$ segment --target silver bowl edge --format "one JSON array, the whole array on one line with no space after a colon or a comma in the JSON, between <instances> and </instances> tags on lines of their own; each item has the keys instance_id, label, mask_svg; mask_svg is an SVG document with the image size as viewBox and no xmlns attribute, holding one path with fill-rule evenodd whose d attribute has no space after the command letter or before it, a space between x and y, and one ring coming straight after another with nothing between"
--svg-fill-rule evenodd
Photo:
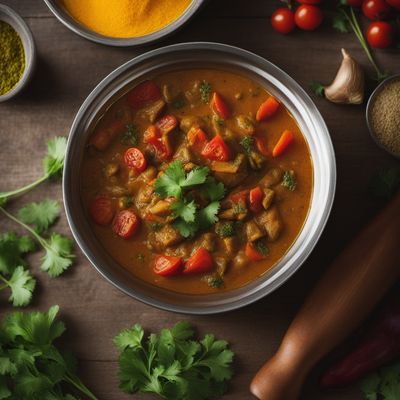
<instances>
[{"instance_id":1,"label":"silver bowl edge","mask_svg":"<svg viewBox=\"0 0 400 400\"><path fill-rule=\"evenodd\" d=\"M173 312L202 315L219 313L229 311L249 305L277 289L296 272L311 253L324 229L332 207L336 185L336 166L334 150L325 122L309 96L290 76L270 62L255 54L239 48L218 43L194 42L168 46L145 53L124 64L112 72L95 88L82 105L72 125L68 141L63 180L63 195L67 219L74 237L83 252L98 272L107 280L126 294L149 305ZM308 217L298 238L282 259L269 271L256 280L239 289L213 295L183 295L158 288L144 282L130 274L111 258L91 233L79 195L79 168L90 126L94 125L99 113L104 111L106 105L114 101L116 94L121 95L122 87L126 91L145 76L155 71L165 69L165 63L176 68L197 57L203 57L207 52L217 58L222 57L218 65L229 68L236 62L240 64L255 76L261 74L265 87L283 101L298 122L305 135L311 151L314 167L314 188ZM202 61L208 65L210 61Z\"/></svg>"}]
</instances>

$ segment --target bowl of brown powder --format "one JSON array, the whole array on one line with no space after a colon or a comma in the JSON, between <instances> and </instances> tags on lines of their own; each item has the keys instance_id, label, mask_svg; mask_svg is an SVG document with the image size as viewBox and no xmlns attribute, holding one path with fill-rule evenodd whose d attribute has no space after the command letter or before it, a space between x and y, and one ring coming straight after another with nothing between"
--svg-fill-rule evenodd
<instances>
[{"instance_id":1,"label":"bowl of brown powder","mask_svg":"<svg viewBox=\"0 0 400 400\"><path fill-rule=\"evenodd\" d=\"M400 159L400 75L394 75L384 80L375 90L368 101L366 113L367 123L372 137L379 146L396 157Z\"/></svg>"}]
</instances>

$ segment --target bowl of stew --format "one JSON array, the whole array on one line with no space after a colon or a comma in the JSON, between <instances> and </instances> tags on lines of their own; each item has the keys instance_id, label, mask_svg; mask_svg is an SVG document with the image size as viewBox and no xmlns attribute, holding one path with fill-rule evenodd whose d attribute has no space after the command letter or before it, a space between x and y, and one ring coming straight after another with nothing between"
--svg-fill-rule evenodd
<instances>
[{"instance_id":1,"label":"bowl of stew","mask_svg":"<svg viewBox=\"0 0 400 400\"><path fill-rule=\"evenodd\" d=\"M67 217L75 239L86 256L101 275L129 296L151 305L171 311L195 314L211 314L235 309L251 303L272 292L297 271L315 246L326 224L334 198L336 175L334 152L327 127L313 102L294 80L273 64L250 52L223 44L198 42L173 45L148 52L122 65L99 84L82 105L71 128L64 171L63 192Z\"/></svg>"}]
</instances>

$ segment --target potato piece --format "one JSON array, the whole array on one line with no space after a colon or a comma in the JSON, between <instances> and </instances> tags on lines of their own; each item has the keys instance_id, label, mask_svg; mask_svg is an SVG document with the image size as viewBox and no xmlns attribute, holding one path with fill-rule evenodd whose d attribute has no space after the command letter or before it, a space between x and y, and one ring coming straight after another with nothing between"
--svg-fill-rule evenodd
<instances>
[{"instance_id":1,"label":"potato piece","mask_svg":"<svg viewBox=\"0 0 400 400\"><path fill-rule=\"evenodd\" d=\"M245 267L248 264L249 260L245 254L244 251L239 251L235 257L232 261L232 267L235 269L241 269Z\"/></svg>"},{"instance_id":2,"label":"potato piece","mask_svg":"<svg viewBox=\"0 0 400 400\"><path fill-rule=\"evenodd\" d=\"M191 88L185 92L185 96L190 103L192 103L192 104L197 102L200 101L201 95L200 90L201 82L198 80L197 80L193 82Z\"/></svg>"},{"instance_id":3,"label":"potato piece","mask_svg":"<svg viewBox=\"0 0 400 400\"><path fill-rule=\"evenodd\" d=\"M269 188L278 184L282 181L283 172L282 169L278 168L270 168L260 182L261 185L265 187Z\"/></svg>"},{"instance_id":4,"label":"potato piece","mask_svg":"<svg viewBox=\"0 0 400 400\"><path fill-rule=\"evenodd\" d=\"M253 120L247 116L243 115L238 115L236 118L236 123L238 128L240 132L246 135L253 135L255 132L255 125Z\"/></svg>"},{"instance_id":5,"label":"potato piece","mask_svg":"<svg viewBox=\"0 0 400 400\"><path fill-rule=\"evenodd\" d=\"M226 237L222 239L224 247L225 253L227 256L231 257L237 250L238 242L236 237L232 236L230 237Z\"/></svg>"},{"instance_id":6,"label":"potato piece","mask_svg":"<svg viewBox=\"0 0 400 400\"><path fill-rule=\"evenodd\" d=\"M157 251L164 251L168 247L176 245L182 242L183 238L178 231L169 224L165 224L160 230L154 232L150 232L148 236L148 243L151 249Z\"/></svg>"},{"instance_id":7,"label":"potato piece","mask_svg":"<svg viewBox=\"0 0 400 400\"><path fill-rule=\"evenodd\" d=\"M108 178L109 178L116 175L119 171L120 166L116 163L108 163L104 168L104 175Z\"/></svg>"},{"instance_id":8,"label":"potato piece","mask_svg":"<svg viewBox=\"0 0 400 400\"><path fill-rule=\"evenodd\" d=\"M146 182L150 182L156 178L157 176L157 169L153 166L149 166L146 170L141 173L140 178Z\"/></svg>"},{"instance_id":9,"label":"potato piece","mask_svg":"<svg viewBox=\"0 0 400 400\"><path fill-rule=\"evenodd\" d=\"M162 88L162 93L164 98L167 103L171 103L180 96L181 93L177 87L171 84L164 84Z\"/></svg>"},{"instance_id":10,"label":"potato piece","mask_svg":"<svg viewBox=\"0 0 400 400\"><path fill-rule=\"evenodd\" d=\"M263 188L264 196L262 203L264 209L267 210L271 205L274 199L275 195L275 191L269 188Z\"/></svg>"},{"instance_id":11,"label":"potato piece","mask_svg":"<svg viewBox=\"0 0 400 400\"><path fill-rule=\"evenodd\" d=\"M262 212L257 218L258 225L264 228L270 241L274 241L278 239L283 227L283 224L280 215L276 206L270 208L266 211Z\"/></svg>"},{"instance_id":12,"label":"potato piece","mask_svg":"<svg viewBox=\"0 0 400 400\"><path fill-rule=\"evenodd\" d=\"M173 157L174 161L176 159L182 161L182 163L188 163L192 162L193 158L192 154L187 144L186 143L182 143L177 149Z\"/></svg>"},{"instance_id":13,"label":"potato piece","mask_svg":"<svg viewBox=\"0 0 400 400\"><path fill-rule=\"evenodd\" d=\"M204 234L199 238L198 247L204 247L207 251L212 252L215 250L216 242L216 235L210 232Z\"/></svg>"},{"instance_id":14,"label":"potato piece","mask_svg":"<svg viewBox=\"0 0 400 400\"><path fill-rule=\"evenodd\" d=\"M265 236L265 230L263 233L263 231L257 224L254 220L250 220L250 221L246 223L245 232L246 230L247 239L248 241L253 242L259 239L264 236Z\"/></svg>"},{"instance_id":15,"label":"potato piece","mask_svg":"<svg viewBox=\"0 0 400 400\"><path fill-rule=\"evenodd\" d=\"M139 116L148 120L152 123L154 123L158 118L166 105L166 103L164 100L160 99L139 111Z\"/></svg>"},{"instance_id":16,"label":"potato piece","mask_svg":"<svg viewBox=\"0 0 400 400\"><path fill-rule=\"evenodd\" d=\"M194 126L203 127L204 125L204 123L201 118L194 116L185 116L187 117L183 117L180 122L180 129L186 133Z\"/></svg>"},{"instance_id":17,"label":"potato piece","mask_svg":"<svg viewBox=\"0 0 400 400\"><path fill-rule=\"evenodd\" d=\"M225 274L228 267L229 262L227 258L221 256L217 256L213 258L215 259L214 260L217 268L217 272L220 277L223 277Z\"/></svg>"},{"instance_id":18,"label":"potato piece","mask_svg":"<svg viewBox=\"0 0 400 400\"><path fill-rule=\"evenodd\" d=\"M166 200L159 200L157 203L149 208L148 211L152 214L160 216L167 216L171 214L171 207L170 209L171 204L172 203Z\"/></svg>"},{"instance_id":19,"label":"potato piece","mask_svg":"<svg viewBox=\"0 0 400 400\"><path fill-rule=\"evenodd\" d=\"M248 156L250 165L253 170L257 170L261 169L264 165L266 161L266 159L263 155L256 151L250 151L249 155Z\"/></svg>"},{"instance_id":20,"label":"potato piece","mask_svg":"<svg viewBox=\"0 0 400 400\"><path fill-rule=\"evenodd\" d=\"M235 160L230 162L214 161L211 162L211 170L217 172L234 174L245 169L246 163L246 158L244 154L240 153L236 156Z\"/></svg>"}]
</instances>

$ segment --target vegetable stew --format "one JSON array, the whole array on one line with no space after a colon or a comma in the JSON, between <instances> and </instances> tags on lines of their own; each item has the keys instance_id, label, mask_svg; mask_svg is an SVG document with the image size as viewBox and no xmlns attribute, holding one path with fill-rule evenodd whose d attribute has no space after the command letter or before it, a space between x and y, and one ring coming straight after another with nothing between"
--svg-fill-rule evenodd
<instances>
[{"instance_id":1,"label":"vegetable stew","mask_svg":"<svg viewBox=\"0 0 400 400\"><path fill-rule=\"evenodd\" d=\"M81 195L96 236L114 259L133 274L150 283L179 293L202 294L238 288L254 280L274 266L292 245L301 230L308 212L312 189L312 162L307 144L297 124L284 105L256 83L247 78L227 71L210 69L195 69L168 72L140 83L110 107L90 135L83 163L81 181Z\"/></svg>"}]
</instances>

